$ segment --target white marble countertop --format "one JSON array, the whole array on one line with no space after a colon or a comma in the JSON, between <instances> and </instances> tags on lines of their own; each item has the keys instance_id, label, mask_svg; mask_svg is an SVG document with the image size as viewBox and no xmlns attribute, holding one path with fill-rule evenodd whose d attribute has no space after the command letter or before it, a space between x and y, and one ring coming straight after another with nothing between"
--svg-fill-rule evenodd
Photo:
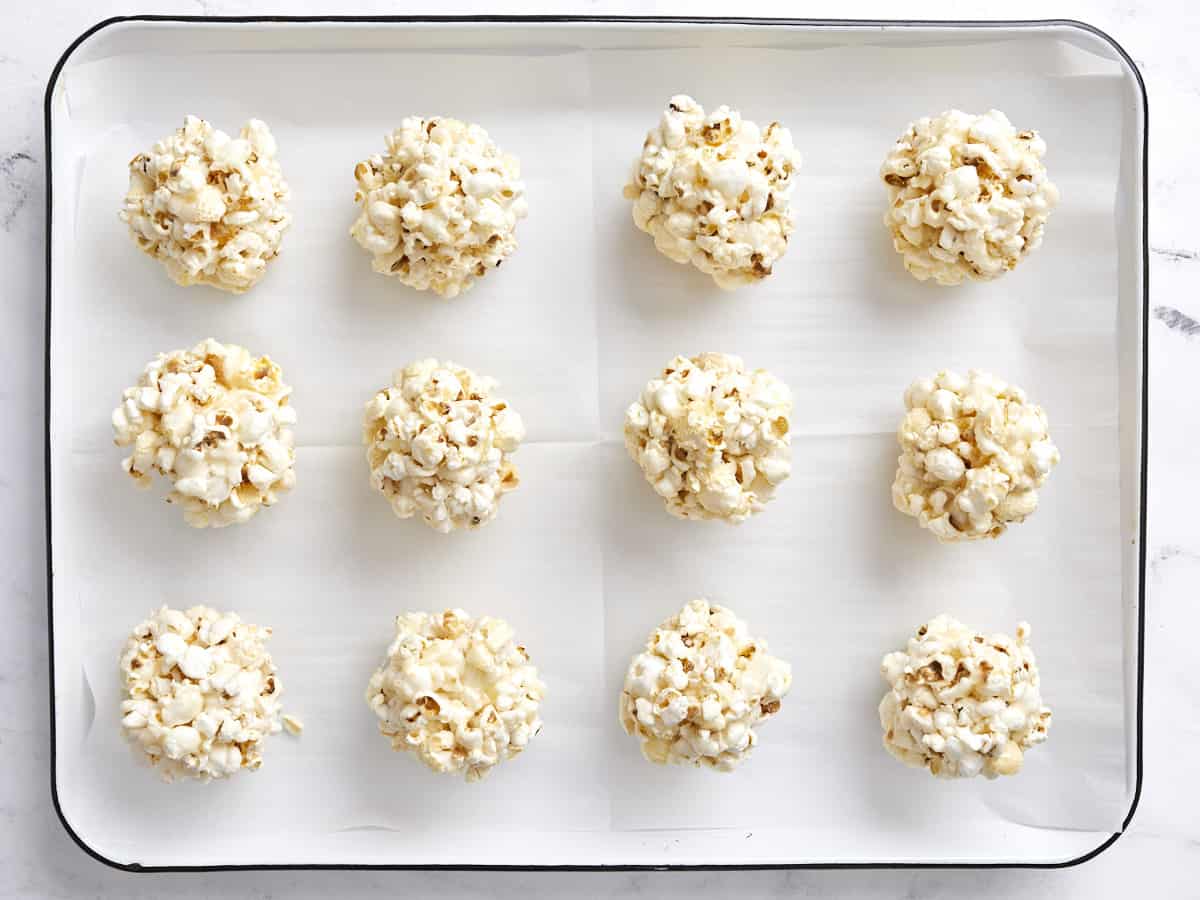
<instances>
[{"instance_id":1,"label":"white marble countertop","mask_svg":"<svg viewBox=\"0 0 1200 900\"><path fill-rule=\"evenodd\" d=\"M1112 848L1084 866L1062 871L873 871L710 873L458 873L274 872L135 876L108 869L78 851L56 819L50 804L42 460L42 362L44 299L44 214L42 94L51 68L66 45L87 27L108 16L138 12L189 14L470 13L502 11L488 2L439 3L215 0L158 0L151 9L110 0L10 2L0 7L0 269L6 284L0 330L0 357L6 362L0 397L13 411L13 425L0 445L0 600L8 618L0 637L0 897L233 897L386 895L402 887L411 896L523 896L684 897L700 890L726 894L872 897L1039 896L1054 891L1062 900L1150 893L1171 897L1200 895L1194 876L1200 869L1200 736L1194 692L1200 693L1200 671L1187 668L1195 658L1193 635L1200 627L1200 519L1189 512L1193 500L1200 506L1200 479L1194 473L1200 429L1194 386L1200 383L1200 233L1183 213L1200 202L1200 174L1192 143L1200 116L1200 59L1193 50L1200 33L1200 8L1187 0L1158 0L1151 10L1128 0L1064 0L1049 8L1039 0L956 4L950 13L959 18L1075 18L1094 24L1117 39L1138 63L1147 84L1151 111L1151 238L1150 569L1147 586L1145 693L1145 775L1141 803L1131 828ZM876 18L938 14L938 6L902 7L879 0L823 0L801 5L749 0L736 5L694 2L505 4L507 12L787 15Z\"/></svg>"}]
</instances>

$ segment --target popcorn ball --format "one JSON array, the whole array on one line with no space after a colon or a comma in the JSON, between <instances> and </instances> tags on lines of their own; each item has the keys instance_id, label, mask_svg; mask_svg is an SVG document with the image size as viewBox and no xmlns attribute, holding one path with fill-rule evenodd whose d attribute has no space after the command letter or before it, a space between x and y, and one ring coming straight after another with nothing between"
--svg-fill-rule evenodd
<instances>
[{"instance_id":1,"label":"popcorn ball","mask_svg":"<svg viewBox=\"0 0 1200 900\"><path fill-rule=\"evenodd\" d=\"M729 610L700 599L689 602L679 614L662 623L647 640L646 649L631 660L621 695L619 717L625 733L638 737L644 757L653 763L701 766L730 772L742 763L759 740L754 727L779 711L792 679L790 664L768 654L766 643L750 636L747 625Z\"/></svg>"},{"instance_id":2,"label":"popcorn ball","mask_svg":"<svg viewBox=\"0 0 1200 900\"><path fill-rule=\"evenodd\" d=\"M129 188L121 215L138 247L163 263L169 276L180 285L204 284L239 295L255 285L264 274L268 263L278 255L284 230L292 223L287 206L289 192L276 156L276 143L265 123L251 118L235 139L195 116L186 116L183 127L131 160Z\"/></svg>"},{"instance_id":3,"label":"popcorn ball","mask_svg":"<svg viewBox=\"0 0 1200 900\"><path fill-rule=\"evenodd\" d=\"M437 614L411 613L396 617L396 637L388 648L386 662L370 678L365 700L378 717L380 733L390 738L394 750L410 750L437 773L463 775L469 783L486 777L494 766L521 753L543 727L538 708L546 690L524 647L514 642L513 630L504 620L488 617L473 619L463 610L454 609Z\"/></svg>"},{"instance_id":4,"label":"popcorn ball","mask_svg":"<svg viewBox=\"0 0 1200 900\"><path fill-rule=\"evenodd\" d=\"M200 605L183 612L163 606L133 630L119 661L125 689L121 707L123 732L135 750L140 751L166 782L185 776L204 781L226 777L245 769L258 770L266 737L281 731L281 686L276 667L264 645L272 629L245 623L235 612L222 613Z\"/></svg>"},{"instance_id":5,"label":"popcorn ball","mask_svg":"<svg viewBox=\"0 0 1200 900\"><path fill-rule=\"evenodd\" d=\"M270 506L295 484L293 426L297 419L289 400L292 388L283 382L281 368L267 356L253 357L245 348L208 339L190 349L161 353L147 365L136 385L127 389L112 416L116 445L133 449L121 465L139 487L150 487L153 471L172 482L168 502L181 504L186 522L195 527L218 527L247 521L263 507Z\"/></svg>"},{"instance_id":6,"label":"popcorn ball","mask_svg":"<svg viewBox=\"0 0 1200 900\"><path fill-rule=\"evenodd\" d=\"M894 248L903 255L905 268L921 282L932 278L940 285L955 285L967 278L978 281L994 280L1013 268L1042 241L1045 222L1059 200L1059 191L1048 179L1042 159L1047 149L1044 140L1033 130L1017 131L1002 112L993 110L979 117L952 109L935 118L920 118L896 143L881 167L881 176L888 188L891 206L883 219L892 232Z\"/></svg>"},{"instance_id":7,"label":"popcorn ball","mask_svg":"<svg viewBox=\"0 0 1200 900\"><path fill-rule=\"evenodd\" d=\"M752 284L770 275L774 264L784 255L793 224L789 201L802 158L793 145L790 131L774 121L763 130L724 105L706 115L700 104L686 95L672 97L658 126L647 133L641 156L634 165L631 183L623 190L626 198L634 201L633 216L637 227L653 236L658 251L678 263L691 263L726 290Z\"/></svg>"},{"instance_id":8,"label":"popcorn ball","mask_svg":"<svg viewBox=\"0 0 1200 900\"><path fill-rule=\"evenodd\" d=\"M451 363L426 358L394 373L393 386L380 391L365 407L364 433L371 484L389 499L398 518L409 518L418 514L428 526L441 533L477 528L495 519L502 496L519 485L517 470L510 457L526 434L521 417L493 394L498 382Z\"/></svg>"},{"instance_id":9,"label":"popcorn ball","mask_svg":"<svg viewBox=\"0 0 1200 900\"><path fill-rule=\"evenodd\" d=\"M984 372L970 369L966 378L949 370L915 381L905 393L906 413L896 434L902 451L892 489L893 504L901 512L914 517L943 543L999 537L1011 523L1021 523L1037 509L1040 489L1061 456L1049 436L1047 415L1041 407L1026 400L1025 391Z\"/></svg>"},{"instance_id":10,"label":"popcorn ball","mask_svg":"<svg viewBox=\"0 0 1200 900\"><path fill-rule=\"evenodd\" d=\"M516 249L515 227L528 214L524 183L520 179L520 164L514 156L501 152L482 127L450 118L408 117L386 138L387 150L359 163L354 172L358 187L354 196L362 211L350 231L355 240L372 255L373 271L396 277L401 283L418 290L430 290L447 299L460 295L493 268L498 268Z\"/></svg>"},{"instance_id":11,"label":"popcorn ball","mask_svg":"<svg viewBox=\"0 0 1200 900\"><path fill-rule=\"evenodd\" d=\"M739 357L718 353L704 353L692 358L677 355L626 411L624 430L626 448L671 514L682 519L721 520L736 524L761 511L791 471L790 423L792 400L789 388L765 370L747 371Z\"/></svg>"},{"instance_id":12,"label":"popcorn ball","mask_svg":"<svg viewBox=\"0 0 1200 900\"><path fill-rule=\"evenodd\" d=\"M1015 639L1003 634L987 636L974 632L944 613L919 628L905 650L886 654L880 671L891 688L878 707L885 749L900 761L944 778L1013 775L1021 770L1026 749L1045 741L1053 713L1041 702L1039 673L1032 649L1026 644L1032 630L1026 622L1018 624Z\"/></svg>"}]
</instances>

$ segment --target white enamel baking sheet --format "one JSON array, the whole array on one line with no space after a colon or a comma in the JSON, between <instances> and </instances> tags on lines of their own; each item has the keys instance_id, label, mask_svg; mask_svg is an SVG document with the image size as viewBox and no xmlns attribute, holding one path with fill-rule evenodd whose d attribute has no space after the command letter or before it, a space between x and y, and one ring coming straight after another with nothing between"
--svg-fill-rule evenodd
<instances>
[{"instance_id":1,"label":"white enamel baking sheet","mask_svg":"<svg viewBox=\"0 0 1200 900\"><path fill-rule=\"evenodd\" d=\"M71 52L50 91L52 205L49 439L56 793L64 819L83 845L114 864L145 867L317 864L526 866L1057 863L1081 858L1120 830L1135 796L1142 458L1143 172L1144 99L1130 65L1106 38L1071 23L992 27L576 22L123 22L99 29ZM185 527L177 509L132 489L111 443L110 410L152 355L212 336L280 360L299 412L296 491L247 526L200 532ZM276 630L271 646L304 737L271 739L262 771L224 783L164 785L133 761L118 730L116 657L129 628L158 604L226 606ZM731 295L658 255L620 195L629 165L669 96L679 92L789 125L804 156L791 249L766 284ZM952 107L1005 110L1017 125L1041 130L1063 198L1040 250L1000 283L945 290L911 280L888 242L878 162L911 119ZM352 168L408 113L476 120L523 162L530 207L517 254L465 297L446 303L375 275L347 230L354 216ZM544 732L521 758L478 785L438 778L379 738L361 694L401 610L451 606L502 616L515 625L549 685ZM764 514L738 529L669 518L620 445L623 408L674 353L732 351L786 379L795 393L794 475ZM263 284L242 298L177 286L133 247L117 217L130 158L192 113L231 131L252 116L272 126L292 192L295 223ZM1048 410L1063 457L1035 517L998 541L946 548L890 507L902 391L912 378L944 367L983 367L1024 386ZM922 621L944 610L988 632L1029 620L1055 725L1018 779L945 783L891 761L879 745L880 658ZM447 538L398 519L370 489L358 434L362 405L398 365L432 354L496 376L530 432L517 457L524 482L486 530ZM615 721L622 669L656 623L699 594L731 606L795 668L795 686L748 765L732 776L651 767Z\"/></svg>"}]
</instances>

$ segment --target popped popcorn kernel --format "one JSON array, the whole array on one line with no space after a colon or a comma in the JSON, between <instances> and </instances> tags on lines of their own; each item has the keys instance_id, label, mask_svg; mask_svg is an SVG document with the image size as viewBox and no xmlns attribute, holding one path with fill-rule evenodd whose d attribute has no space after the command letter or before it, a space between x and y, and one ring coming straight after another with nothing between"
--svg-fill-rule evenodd
<instances>
[{"instance_id":1,"label":"popped popcorn kernel","mask_svg":"<svg viewBox=\"0 0 1200 900\"><path fill-rule=\"evenodd\" d=\"M915 381L905 393L906 413L896 434L902 451L892 489L893 505L901 512L914 517L944 543L1000 537L1010 524L1022 522L1038 508L1039 492L1061 455L1049 436L1047 415L1041 407L1027 400L1023 390L980 370L970 370L965 378L952 370Z\"/></svg>"},{"instance_id":2,"label":"popped popcorn kernel","mask_svg":"<svg viewBox=\"0 0 1200 900\"><path fill-rule=\"evenodd\" d=\"M890 689L878 707L885 749L899 761L943 778L967 778L981 774L988 779L1019 773L1026 750L1046 740L1053 715L1043 703L1040 692L1040 676L1033 652L1027 643L1031 630L1027 623L1019 623L1015 636L978 634L944 613L920 627L904 649L885 655L880 670Z\"/></svg>"},{"instance_id":3,"label":"popped popcorn kernel","mask_svg":"<svg viewBox=\"0 0 1200 900\"><path fill-rule=\"evenodd\" d=\"M648 639L645 650L631 660L620 699L619 718L625 733L638 738L644 757L652 763L687 765L730 772L746 760L758 740L756 726L779 711L793 679L790 664L768 654L766 643L750 636L747 625L727 609L700 599L689 602L679 614L663 622Z\"/></svg>"},{"instance_id":4,"label":"popped popcorn kernel","mask_svg":"<svg viewBox=\"0 0 1200 900\"><path fill-rule=\"evenodd\" d=\"M719 353L704 353L694 357L676 356L664 369L661 376L649 381L640 398L627 409L624 426L626 448L671 514L681 519L721 520L734 525L761 511L791 471L791 393L787 386L765 370L747 371L741 358Z\"/></svg>"},{"instance_id":5,"label":"popped popcorn kernel","mask_svg":"<svg viewBox=\"0 0 1200 900\"><path fill-rule=\"evenodd\" d=\"M268 263L278 255L284 231L290 226L289 190L276 155L277 144L265 123L253 118L243 126L237 139L212 127L207 121L188 115L182 127L130 161L129 188L119 217L129 226L130 235L141 251L161 261L172 280L184 287L202 283L237 295L250 289L264 276Z\"/></svg>"},{"instance_id":6,"label":"popped popcorn kernel","mask_svg":"<svg viewBox=\"0 0 1200 900\"><path fill-rule=\"evenodd\" d=\"M518 159L499 150L482 127L450 118L408 117L386 139L387 150L358 163L354 172L358 188L354 196L362 211L350 230L353 238L372 255L372 269L417 290L432 290L445 299L458 296L511 255L517 247L515 233L516 223L527 215L527 204Z\"/></svg>"},{"instance_id":7,"label":"popped popcorn kernel","mask_svg":"<svg viewBox=\"0 0 1200 900\"><path fill-rule=\"evenodd\" d=\"M282 730L280 696L283 690L274 662L264 647L272 629L243 622L236 612L223 613L201 605L182 611L163 606L134 629L121 654L120 665L124 688L121 709L123 731L134 750L158 771L164 782L186 777L206 781L262 767L265 738Z\"/></svg>"},{"instance_id":8,"label":"popped popcorn kernel","mask_svg":"<svg viewBox=\"0 0 1200 900\"><path fill-rule=\"evenodd\" d=\"M365 699L379 719L379 732L390 739L393 749L414 752L430 769L442 774L463 775L469 783L485 778L495 766L520 754L543 727L538 710L546 690L524 647L515 642L513 629L504 621L486 616L475 620L459 608L436 614L421 612L403 614L395 620L396 636L388 648L385 663L370 678Z\"/></svg>"},{"instance_id":9,"label":"popped popcorn kernel","mask_svg":"<svg viewBox=\"0 0 1200 900\"><path fill-rule=\"evenodd\" d=\"M267 356L254 357L242 346L220 343L210 338L190 349L158 354L145 368L137 384L124 390L122 403L111 414L116 446L134 448L121 466L139 487L150 487L153 471L172 482L167 501L181 505L186 523L195 527L219 527L248 521L262 508L272 505L295 484L293 426L297 419L289 400L292 388L283 382L281 368Z\"/></svg>"},{"instance_id":10,"label":"popped popcorn kernel","mask_svg":"<svg viewBox=\"0 0 1200 900\"><path fill-rule=\"evenodd\" d=\"M931 279L942 285L956 285L967 279L982 281L994 280L1012 269L1042 242L1045 222L1059 200L1059 189L1049 180L1042 159L1047 149L1044 140L1034 131L1018 131L1000 110L978 116L951 109L934 118L920 118L899 138L882 165L880 174L888 189L890 204L883 220L892 232L894 248L903 256L905 268L920 281Z\"/></svg>"},{"instance_id":11,"label":"popped popcorn kernel","mask_svg":"<svg viewBox=\"0 0 1200 900\"><path fill-rule=\"evenodd\" d=\"M633 217L638 228L652 235L658 251L677 263L690 263L713 278L718 286L727 290L758 282L771 274L774 264L784 255L793 225L789 202L802 161L788 129L773 121L763 129L724 105L707 114L693 98L680 94L670 100L657 127L649 131L623 195L634 202Z\"/></svg>"},{"instance_id":12,"label":"popped popcorn kernel","mask_svg":"<svg viewBox=\"0 0 1200 900\"><path fill-rule=\"evenodd\" d=\"M372 486L388 498L396 515L402 519L418 515L430 527L441 533L481 527L496 518L501 498L519 485L517 469L511 458L526 434L522 419L505 401L493 395L497 382L449 362L424 359L394 373L393 386L380 391L366 406L363 433Z\"/></svg>"}]
</instances>

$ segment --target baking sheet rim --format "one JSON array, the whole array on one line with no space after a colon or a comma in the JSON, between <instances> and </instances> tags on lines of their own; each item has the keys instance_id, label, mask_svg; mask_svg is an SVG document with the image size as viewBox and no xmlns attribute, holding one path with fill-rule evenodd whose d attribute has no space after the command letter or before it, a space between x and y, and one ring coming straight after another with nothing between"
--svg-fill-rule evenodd
<instances>
[{"instance_id":1,"label":"baking sheet rim","mask_svg":"<svg viewBox=\"0 0 1200 900\"><path fill-rule=\"evenodd\" d=\"M1149 268L1148 213L1149 106L1144 81L1128 52L1107 33L1087 23L1070 19L979 21L729 18L705 17L537 15L406 16L218 16L129 15L104 19L81 34L66 48L51 72L44 97L46 200L45 375L44 392L47 612L50 716L50 766L51 798L57 817L73 841L88 855L111 868L132 872L296 870L673 871L828 869L991 868L1057 869L1081 865L1108 849L1127 829L1137 809L1143 783L1143 708L1148 452L1148 363ZM1134 792L1120 831L1114 832L1089 852L1067 860L1048 862L801 862L797 863L557 865L383 864L241 864L144 866L112 860L90 847L69 823L58 795L51 500L51 387L52 203L52 100L59 76L76 50L97 32L118 24L157 23L187 24L352 24L539 25L637 24L787 27L994 29L1069 28L1079 30L1108 44L1129 69L1142 104L1140 227L1141 301L1139 487L1136 663L1134 705Z\"/></svg>"}]
</instances>

